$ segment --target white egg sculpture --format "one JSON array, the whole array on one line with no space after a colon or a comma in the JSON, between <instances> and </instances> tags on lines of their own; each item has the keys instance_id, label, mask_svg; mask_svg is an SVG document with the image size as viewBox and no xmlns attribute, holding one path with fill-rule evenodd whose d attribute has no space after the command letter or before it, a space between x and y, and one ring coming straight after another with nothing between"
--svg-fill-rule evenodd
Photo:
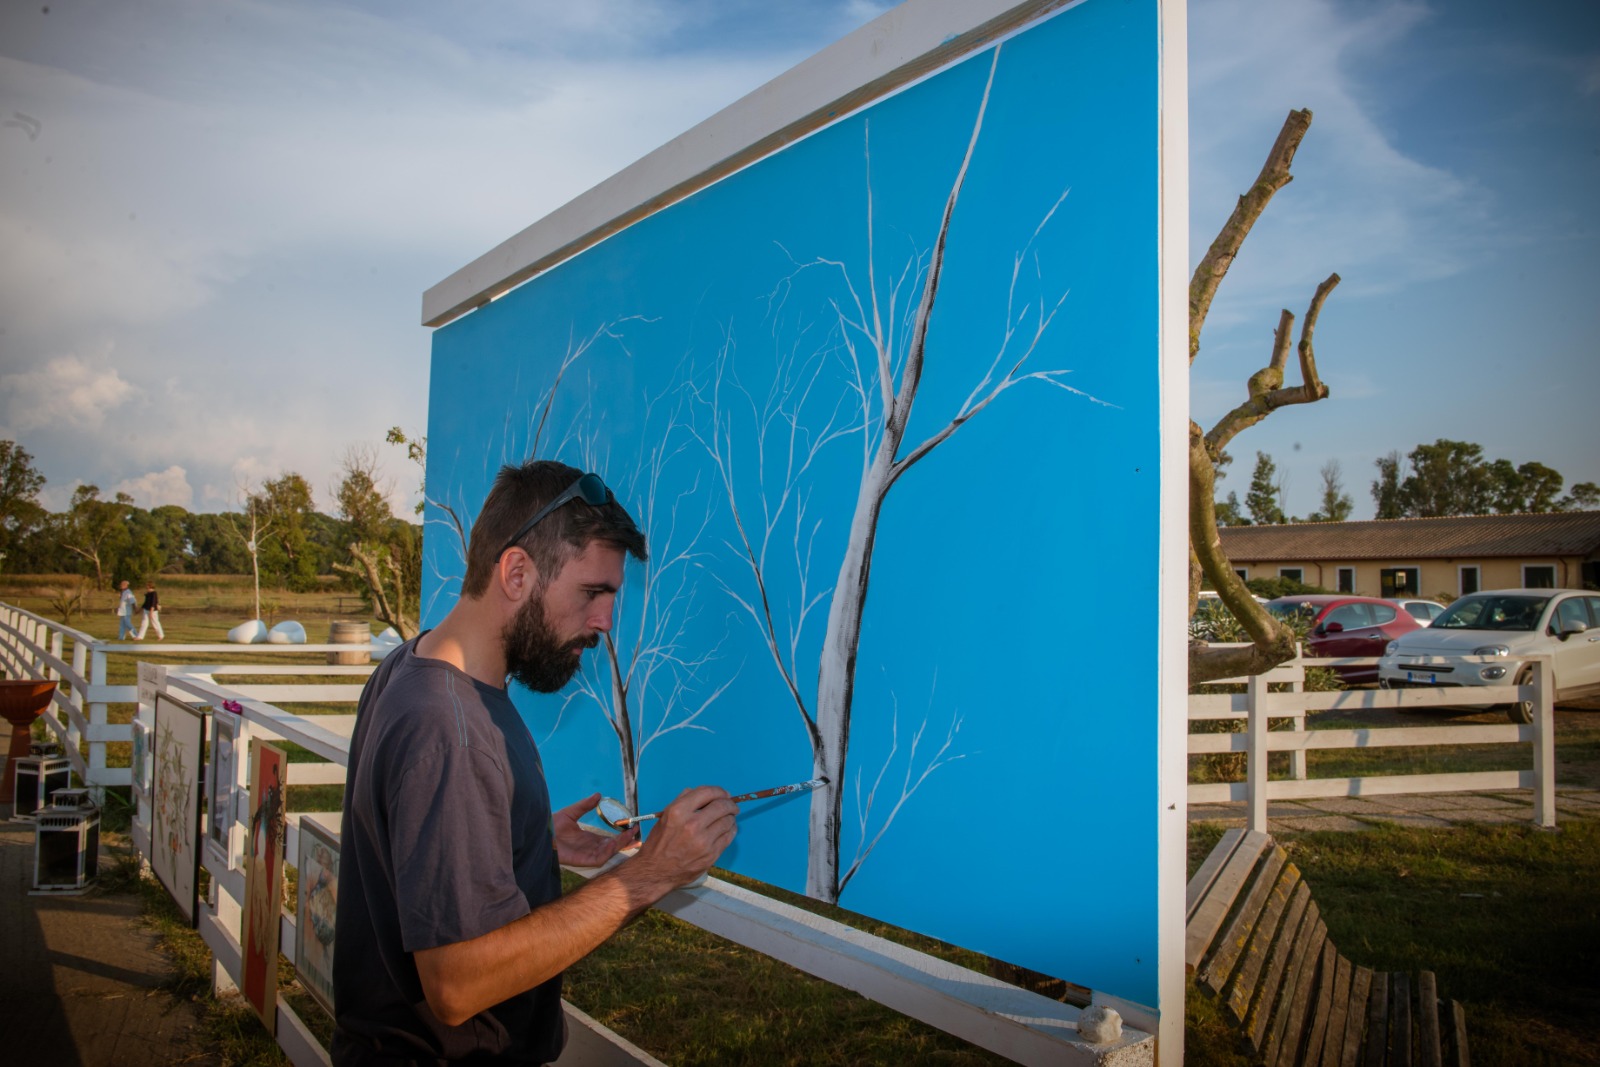
<instances>
[{"instance_id":1,"label":"white egg sculpture","mask_svg":"<svg viewBox=\"0 0 1600 1067\"><path fill-rule=\"evenodd\" d=\"M246 644L263 643L267 640L268 628L262 620L256 619L236 626L228 631L227 640L232 643Z\"/></svg>"},{"instance_id":2,"label":"white egg sculpture","mask_svg":"<svg viewBox=\"0 0 1600 1067\"><path fill-rule=\"evenodd\" d=\"M266 639L267 643L278 644L306 644L307 636L303 625L295 621L286 621L273 626L267 635Z\"/></svg>"}]
</instances>

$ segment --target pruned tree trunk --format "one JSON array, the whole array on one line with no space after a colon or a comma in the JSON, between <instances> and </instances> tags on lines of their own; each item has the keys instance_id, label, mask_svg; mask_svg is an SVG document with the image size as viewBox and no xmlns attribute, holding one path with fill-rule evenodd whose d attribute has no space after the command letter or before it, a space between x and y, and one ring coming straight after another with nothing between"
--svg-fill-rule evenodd
<instances>
[{"instance_id":1,"label":"pruned tree trunk","mask_svg":"<svg viewBox=\"0 0 1600 1067\"><path fill-rule=\"evenodd\" d=\"M334 569L355 577L362 585L373 606L374 614L379 620L393 627L403 640L408 640L417 633L417 622L414 612L408 609L404 579L399 569L382 549L351 542L348 549L356 566L334 563Z\"/></svg>"},{"instance_id":2,"label":"pruned tree trunk","mask_svg":"<svg viewBox=\"0 0 1600 1067\"><path fill-rule=\"evenodd\" d=\"M1313 345L1314 328L1325 298L1341 279L1333 273L1317 287L1307 311L1298 347L1302 385L1285 388L1284 374L1292 338L1294 315L1286 309L1281 313L1268 365L1249 377L1246 400L1224 416L1208 433L1191 420L1189 449L1190 553L1188 611L1193 615L1203 579L1209 579L1223 603L1250 635L1251 644L1244 648L1213 648L1201 641L1190 642L1189 681L1192 685L1227 677L1260 674L1295 657L1294 635L1253 598L1223 551L1215 511L1216 459L1233 437L1284 405L1316 402L1330 393L1317 374ZM1199 351L1201 332L1214 295L1248 234L1276 192L1293 179L1289 167L1313 117L1309 110L1290 111L1252 188L1242 197L1192 276L1189 296L1191 365Z\"/></svg>"}]
</instances>

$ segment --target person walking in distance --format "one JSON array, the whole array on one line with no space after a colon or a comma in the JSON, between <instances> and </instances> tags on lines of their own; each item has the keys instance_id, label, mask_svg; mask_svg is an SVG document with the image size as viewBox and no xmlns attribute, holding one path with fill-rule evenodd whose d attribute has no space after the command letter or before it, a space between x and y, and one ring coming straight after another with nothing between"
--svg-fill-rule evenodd
<instances>
[{"instance_id":1,"label":"person walking in distance","mask_svg":"<svg viewBox=\"0 0 1600 1067\"><path fill-rule=\"evenodd\" d=\"M350 744L342 824L333 973L336 1026L330 1052L336 1067L373 1064L550 1064L565 1045L561 973L665 895L705 874L734 837L736 807L719 786L688 788L669 806L641 845L637 827L613 837L590 832L577 822L601 800L598 792L558 810L551 805L538 748L507 692L508 676L536 693L555 693L578 671L583 653L609 631L627 556L646 558L645 538L600 477L548 460L501 468L472 528L460 598L438 626L402 644L379 664L363 691ZM559 865L597 867L636 844L637 854L563 896Z\"/></svg>"},{"instance_id":2,"label":"person walking in distance","mask_svg":"<svg viewBox=\"0 0 1600 1067\"><path fill-rule=\"evenodd\" d=\"M135 604L135 596L131 590L129 581L123 579L119 586L119 599L116 613L119 623L118 641L127 640L134 635L133 615Z\"/></svg>"},{"instance_id":3,"label":"person walking in distance","mask_svg":"<svg viewBox=\"0 0 1600 1067\"><path fill-rule=\"evenodd\" d=\"M153 583L149 583L142 602L141 609L143 614L138 632L135 636L135 640L142 640L149 628L153 627L158 640L164 639L164 634L159 617L159 596Z\"/></svg>"}]
</instances>

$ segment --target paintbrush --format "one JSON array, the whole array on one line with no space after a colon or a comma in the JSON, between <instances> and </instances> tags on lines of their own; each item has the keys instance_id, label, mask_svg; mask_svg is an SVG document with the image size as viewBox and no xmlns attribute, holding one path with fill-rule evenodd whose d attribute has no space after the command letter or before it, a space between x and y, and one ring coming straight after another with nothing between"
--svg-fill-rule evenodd
<instances>
[{"instance_id":1,"label":"paintbrush","mask_svg":"<svg viewBox=\"0 0 1600 1067\"><path fill-rule=\"evenodd\" d=\"M615 829L623 829L645 821L659 818L660 812L637 815L627 814L624 805L610 798L603 798L596 812L602 820ZM766 789L735 796L729 798L736 804L754 800L813 790L827 784L828 778L821 777L815 779Z\"/></svg>"}]
</instances>

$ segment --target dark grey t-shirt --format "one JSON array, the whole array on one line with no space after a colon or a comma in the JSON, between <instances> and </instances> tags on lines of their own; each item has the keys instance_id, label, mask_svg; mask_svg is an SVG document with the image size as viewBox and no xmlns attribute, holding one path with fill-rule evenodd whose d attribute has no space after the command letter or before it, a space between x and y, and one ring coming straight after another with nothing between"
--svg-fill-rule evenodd
<instances>
[{"instance_id":1,"label":"dark grey t-shirt","mask_svg":"<svg viewBox=\"0 0 1600 1067\"><path fill-rule=\"evenodd\" d=\"M334 977L337 1026L331 1054L336 1064L439 1062L547 1063L558 1058L565 1039L558 977L452 1028L439 1020L426 1005L412 952L479 937L519 918L562 893L548 795L537 748L505 691L476 681L448 663L415 655L415 638L386 657L363 690L351 743L342 825Z\"/></svg>"}]
</instances>

